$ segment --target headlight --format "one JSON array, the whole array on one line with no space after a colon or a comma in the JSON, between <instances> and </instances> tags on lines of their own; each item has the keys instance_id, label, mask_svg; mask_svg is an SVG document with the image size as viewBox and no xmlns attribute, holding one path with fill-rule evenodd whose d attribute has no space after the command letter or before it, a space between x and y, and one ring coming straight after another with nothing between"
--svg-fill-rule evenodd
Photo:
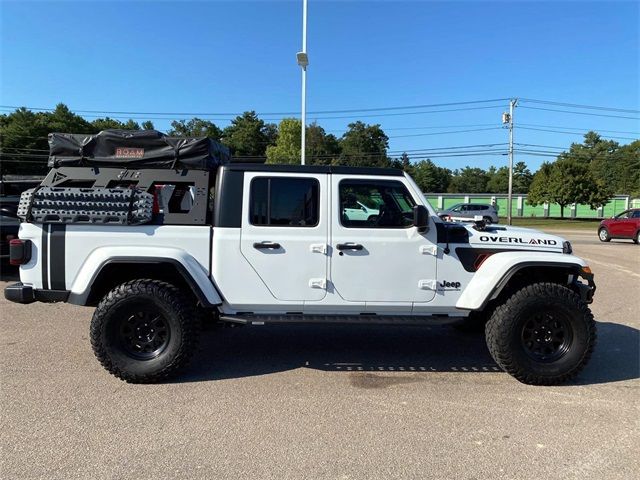
<instances>
[{"instance_id":1,"label":"headlight","mask_svg":"<svg viewBox=\"0 0 640 480\"><path fill-rule=\"evenodd\" d=\"M570 242L568 241L564 241L563 244L563 253L566 254L571 254L572 252L572 247Z\"/></svg>"}]
</instances>

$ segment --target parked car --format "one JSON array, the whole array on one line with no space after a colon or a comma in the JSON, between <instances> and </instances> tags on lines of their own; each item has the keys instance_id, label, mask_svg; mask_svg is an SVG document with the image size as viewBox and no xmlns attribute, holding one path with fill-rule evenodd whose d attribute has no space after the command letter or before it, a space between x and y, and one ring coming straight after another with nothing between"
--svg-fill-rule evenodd
<instances>
[{"instance_id":1,"label":"parked car","mask_svg":"<svg viewBox=\"0 0 640 480\"><path fill-rule=\"evenodd\" d=\"M461 203L455 205L449 209L439 211L438 214L443 220L472 220L477 216L482 216L486 223L499 223L497 210L496 206L485 204Z\"/></svg>"},{"instance_id":2,"label":"parked car","mask_svg":"<svg viewBox=\"0 0 640 480\"><path fill-rule=\"evenodd\" d=\"M640 209L636 208L627 210L609 219L602 220L598 229L598 236L601 242L608 242L612 239L632 239L636 244L640 243Z\"/></svg>"},{"instance_id":3,"label":"parked car","mask_svg":"<svg viewBox=\"0 0 640 480\"><path fill-rule=\"evenodd\" d=\"M356 199L355 195L347 195L342 207L342 215L349 221L363 221L374 222L378 219L379 213L379 209L368 207L364 204Z\"/></svg>"}]
</instances>

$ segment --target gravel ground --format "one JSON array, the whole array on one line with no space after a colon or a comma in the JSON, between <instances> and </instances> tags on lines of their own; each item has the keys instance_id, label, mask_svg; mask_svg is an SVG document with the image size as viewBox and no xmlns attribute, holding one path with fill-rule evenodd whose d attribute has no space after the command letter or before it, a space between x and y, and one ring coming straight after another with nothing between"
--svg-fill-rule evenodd
<instances>
[{"instance_id":1,"label":"gravel ground","mask_svg":"<svg viewBox=\"0 0 640 480\"><path fill-rule=\"evenodd\" d=\"M158 385L129 385L107 374L93 357L87 336L92 309L62 304L16 305L0 299L1 477L5 479L48 478L119 478L384 479L408 478L425 479L640 479L639 351L640 339L640 247L624 241L599 244L593 232L566 232L577 254L589 260L599 287L592 307L598 321L599 343L590 364L574 383L557 387L526 387L498 369L490 357L481 335L461 334L447 326L427 327L285 326L214 329L206 333L190 371L173 383ZM0 288L15 279L15 273L4 268Z\"/></svg>"}]
</instances>

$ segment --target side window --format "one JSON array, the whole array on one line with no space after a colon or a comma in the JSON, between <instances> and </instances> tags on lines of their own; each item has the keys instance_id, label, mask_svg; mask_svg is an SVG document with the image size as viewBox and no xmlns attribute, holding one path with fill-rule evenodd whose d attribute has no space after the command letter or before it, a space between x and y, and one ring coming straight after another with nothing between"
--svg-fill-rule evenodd
<instances>
[{"instance_id":1,"label":"side window","mask_svg":"<svg viewBox=\"0 0 640 480\"><path fill-rule=\"evenodd\" d=\"M624 211L626 212L623 212L614 218L619 219L625 219L629 218L630 212L628 211Z\"/></svg>"},{"instance_id":2,"label":"side window","mask_svg":"<svg viewBox=\"0 0 640 480\"><path fill-rule=\"evenodd\" d=\"M394 181L344 180L339 183L340 223L344 226L350 228L406 228L413 225L413 208L416 204L406 187L400 182ZM357 201L366 206L368 210L366 218L349 210L349 205Z\"/></svg>"},{"instance_id":3,"label":"side window","mask_svg":"<svg viewBox=\"0 0 640 480\"><path fill-rule=\"evenodd\" d=\"M319 219L319 184L316 179L304 178L276 177L260 177L252 180L251 184L249 217L251 225L262 226L279 226L310 227L317 226Z\"/></svg>"},{"instance_id":4,"label":"side window","mask_svg":"<svg viewBox=\"0 0 640 480\"><path fill-rule=\"evenodd\" d=\"M637 210L633 212L632 218L640 218L640 210Z\"/></svg>"}]
</instances>

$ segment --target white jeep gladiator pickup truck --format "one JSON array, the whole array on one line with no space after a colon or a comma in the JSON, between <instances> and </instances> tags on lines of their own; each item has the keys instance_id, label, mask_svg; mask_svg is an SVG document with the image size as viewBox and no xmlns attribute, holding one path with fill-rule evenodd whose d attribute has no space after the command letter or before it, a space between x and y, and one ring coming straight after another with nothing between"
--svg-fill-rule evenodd
<instances>
[{"instance_id":1,"label":"white jeep gladiator pickup truck","mask_svg":"<svg viewBox=\"0 0 640 480\"><path fill-rule=\"evenodd\" d=\"M6 287L5 298L19 303L63 301L95 308L89 333L96 357L109 372L128 382L158 382L172 376L186 365L196 346L201 322L210 319L254 325L273 323L352 323L419 324L457 320L484 328L489 351L498 365L523 383L550 385L567 381L582 369L592 353L596 338L595 323L588 306L595 290L592 273L585 261L571 254L571 245L561 238L530 229L482 224L451 224L441 220L411 178L400 170L327 166L235 164L222 146L206 139L172 139L157 132L104 131L96 136L51 134L50 173L37 189L23 193L19 214L22 220L18 239L11 241L11 262L20 265L20 282ZM379 210L372 218L351 214L354 200Z\"/></svg>"}]
</instances>

